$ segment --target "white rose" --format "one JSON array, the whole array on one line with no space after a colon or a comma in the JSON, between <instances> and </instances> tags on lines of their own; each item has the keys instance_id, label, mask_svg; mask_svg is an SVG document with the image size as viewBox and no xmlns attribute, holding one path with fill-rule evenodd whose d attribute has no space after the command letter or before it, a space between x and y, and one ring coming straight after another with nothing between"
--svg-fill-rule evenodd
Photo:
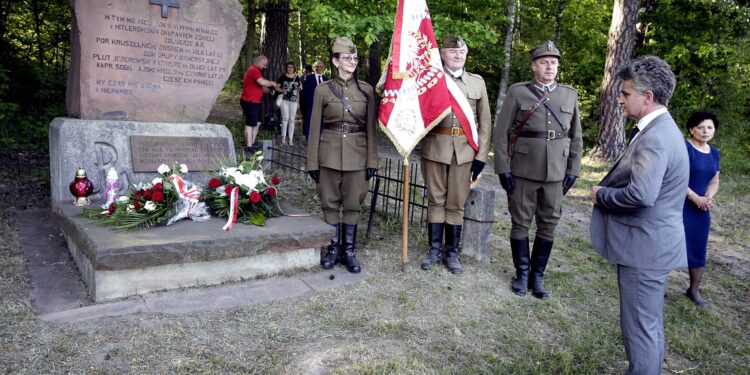
<instances>
[{"instance_id":1,"label":"white rose","mask_svg":"<svg viewBox=\"0 0 750 375\"><path fill-rule=\"evenodd\" d=\"M180 164L180 172L185 174L189 172L188 168L186 164Z\"/></svg>"},{"instance_id":2,"label":"white rose","mask_svg":"<svg viewBox=\"0 0 750 375\"><path fill-rule=\"evenodd\" d=\"M263 175L262 171L258 170L254 170L250 172L250 176L251 176L257 181L256 184L259 183L264 184L265 186L266 183L264 179L264 175Z\"/></svg>"},{"instance_id":3,"label":"white rose","mask_svg":"<svg viewBox=\"0 0 750 375\"><path fill-rule=\"evenodd\" d=\"M129 202L130 200L129 196L122 196L118 198L119 203L120 203L124 204Z\"/></svg>"},{"instance_id":4,"label":"white rose","mask_svg":"<svg viewBox=\"0 0 750 375\"><path fill-rule=\"evenodd\" d=\"M241 165L240 165L236 168L240 171L243 171L244 173L244 167Z\"/></svg>"},{"instance_id":5,"label":"white rose","mask_svg":"<svg viewBox=\"0 0 750 375\"><path fill-rule=\"evenodd\" d=\"M152 201L147 201L144 206L144 210L145 209L150 212L154 211L156 208L156 204Z\"/></svg>"},{"instance_id":6,"label":"white rose","mask_svg":"<svg viewBox=\"0 0 750 375\"><path fill-rule=\"evenodd\" d=\"M161 174L165 174L169 172L170 171L170 167L165 164L162 164L158 167L157 172Z\"/></svg>"},{"instance_id":7,"label":"white rose","mask_svg":"<svg viewBox=\"0 0 750 375\"><path fill-rule=\"evenodd\" d=\"M163 183L163 182L162 178L154 178L152 181L152 185L155 185L159 183Z\"/></svg>"}]
</instances>

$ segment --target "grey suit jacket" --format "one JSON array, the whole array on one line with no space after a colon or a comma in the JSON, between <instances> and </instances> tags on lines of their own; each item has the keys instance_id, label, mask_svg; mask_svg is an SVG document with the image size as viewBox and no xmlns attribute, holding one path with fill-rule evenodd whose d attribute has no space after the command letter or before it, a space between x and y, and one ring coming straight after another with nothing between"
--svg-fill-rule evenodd
<instances>
[{"instance_id":1,"label":"grey suit jacket","mask_svg":"<svg viewBox=\"0 0 750 375\"><path fill-rule=\"evenodd\" d=\"M597 192L597 203L593 209L590 228L592 244L598 253L611 262L631 267L655 270L673 269L687 266L685 238L682 215L689 177L689 163L683 136L669 113L664 113L656 118L644 128L605 177L598 185L605 187Z\"/></svg>"}]
</instances>

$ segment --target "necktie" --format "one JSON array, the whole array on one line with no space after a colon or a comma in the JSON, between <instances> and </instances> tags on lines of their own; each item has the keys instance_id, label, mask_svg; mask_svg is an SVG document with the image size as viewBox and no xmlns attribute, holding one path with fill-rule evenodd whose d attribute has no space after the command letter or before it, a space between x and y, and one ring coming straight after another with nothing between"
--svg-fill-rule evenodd
<instances>
[{"instance_id":1,"label":"necktie","mask_svg":"<svg viewBox=\"0 0 750 375\"><path fill-rule=\"evenodd\" d=\"M638 126L636 126L632 129L631 129L629 141L629 144L632 143L633 140L640 130Z\"/></svg>"},{"instance_id":2,"label":"necktie","mask_svg":"<svg viewBox=\"0 0 750 375\"><path fill-rule=\"evenodd\" d=\"M317 81L317 85L319 85L320 84L322 79L320 75L316 75Z\"/></svg>"}]
</instances>

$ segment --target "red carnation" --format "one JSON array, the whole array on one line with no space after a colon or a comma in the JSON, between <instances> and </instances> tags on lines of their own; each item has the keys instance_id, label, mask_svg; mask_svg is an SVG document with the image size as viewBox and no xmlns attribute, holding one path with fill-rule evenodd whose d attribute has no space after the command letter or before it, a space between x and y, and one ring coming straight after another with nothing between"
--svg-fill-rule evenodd
<instances>
[{"instance_id":1,"label":"red carnation","mask_svg":"<svg viewBox=\"0 0 750 375\"><path fill-rule=\"evenodd\" d=\"M228 196L229 195L234 187L232 184L227 184L225 187L225 192Z\"/></svg>"},{"instance_id":2,"label":"red carnation","mask_svg":"<svg viewBox=\"0 0 750 375\"><path fill-rule=\"evenodd\" d=\"M275 175L271 177L271 183L274 185L278 185L281 181L279 177Z\"/></svg>"},{"instance_id":3,"label":"red carnation","mask_svg":"<svg viewBox=\"0 0 750 375\"><path fill-rule=\"evenodd\" d=\"M117 207L118 206L114 203L111 203L108 208L109 213L114 213Z\"/></svg>"},{"instance_id":4,"label":"red carnation","mask_svg":"<svg viewBox=\"0 0 750 375\"><path fill-rule=\"evenodd\" d=\"M144 193L144 191L143 190L139 190L134 193L134 195L137 197L143 197Z\"/></svg>"},{"instance_id":5,"label":"red carnation","mask_svg":"<svg viewBox=\"0 0 750 375\"><path fill-rule=\"evenodd\" d=\"M274 198L277 194L277 192L275 188L273 187L268 187L266 190L267 195L271 198Z\"/></svg>"},{"instance_id":6,"label":"red carnation","mask_svg":"<svg viewBox=\"0 0 750 375\"><path fill-rule=\"evenodd\" d=\"M250 201L255 204L259 203L261 200L262 199L260 193L256 191L252 191L249 196Z\"/></svg>"},{"instance_id":7,"label":"red carnation","mask_svg":"<svg viewBox=\"0 0 750 375\"><path fill-rule=\"evenodd\" d=\"M143 198L147 200L151 200L152 196L152 190L150 189L146 189L143 194Z\"/></svg>"},{"instance_id":8,"label":"red carnation","mask_svg":"<svg viewBox=\"0 0 750 375\"><path fill-rule=\"evenodd\" d=\"M159 192L163 191L163 185L162 183L158 183L153 186L153 191L159 191Z\"/></svg>"},{"instance_id":9,"label":"red carnation","mask_svg":"<svg viewBox=\"0 0 750 375\"><path fill-rule=\"evenodd\" d=\"M139 202L139 201L135 200L133 204L134 206L135 211L136 211L140 210L141 206Z\"/></svg>"},{"instance_id":10,"label":"red carnation","mask_svg":"<svg viewBox=\"0 0 750 375\"><path fill-rule=\"evenodd\" d=\"M221 187L221 181L217 178L212 178L208 183L209 188L214 189L219 187L220 185Z\"/></svg>"},{"instance_id":11,"label":"red carnation","mask_svg":"<svg viewBox=\"0 0 750 375\"><path fill-rule=\"evenodd\" d=\"M152 195L152 196L151 200L155 202L160 202L164 200L164 196L162 192L160 191L154 191Z\"/></svg>"}]
</instances>

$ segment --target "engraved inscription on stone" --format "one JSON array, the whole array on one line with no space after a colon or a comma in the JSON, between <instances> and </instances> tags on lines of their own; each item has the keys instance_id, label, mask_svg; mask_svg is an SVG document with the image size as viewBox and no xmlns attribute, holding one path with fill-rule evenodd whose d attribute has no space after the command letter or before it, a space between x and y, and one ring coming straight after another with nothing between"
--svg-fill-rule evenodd
<instances>
[{"instance_id":1,"label":"engraved inscription on stone","mask_svg":"<svg viewBox=\"0 0 750 375\"><path fill-rule=\"evenodd\" d=\"M165 164L172 166L176 164L186 164L190 171L218 170L218 163L222 160L229 160L231 150L226 138L147 136L130 136L133 172L156 172L160 164Z\"/></svg>"},{"instance_id":2,"label":"engraved inscription on stone","mask_svg":"<svg viewBox=\"0 0 750 375\"><path fill-rule=\"evenodd\" d=\"M169 8L169 18L162 18L162 9L144 0L118 0L107 2L96 0L74 0L74 38L68 104L70 113L85 119L119 119L177 122L204 121L230 73L243 43L246 25L237 0L197 0L186 2L179 8ZM191 14L192 8L200 6L222 16L211 19L186 19L183 13Z\"/></svg>"}]
</instances>

